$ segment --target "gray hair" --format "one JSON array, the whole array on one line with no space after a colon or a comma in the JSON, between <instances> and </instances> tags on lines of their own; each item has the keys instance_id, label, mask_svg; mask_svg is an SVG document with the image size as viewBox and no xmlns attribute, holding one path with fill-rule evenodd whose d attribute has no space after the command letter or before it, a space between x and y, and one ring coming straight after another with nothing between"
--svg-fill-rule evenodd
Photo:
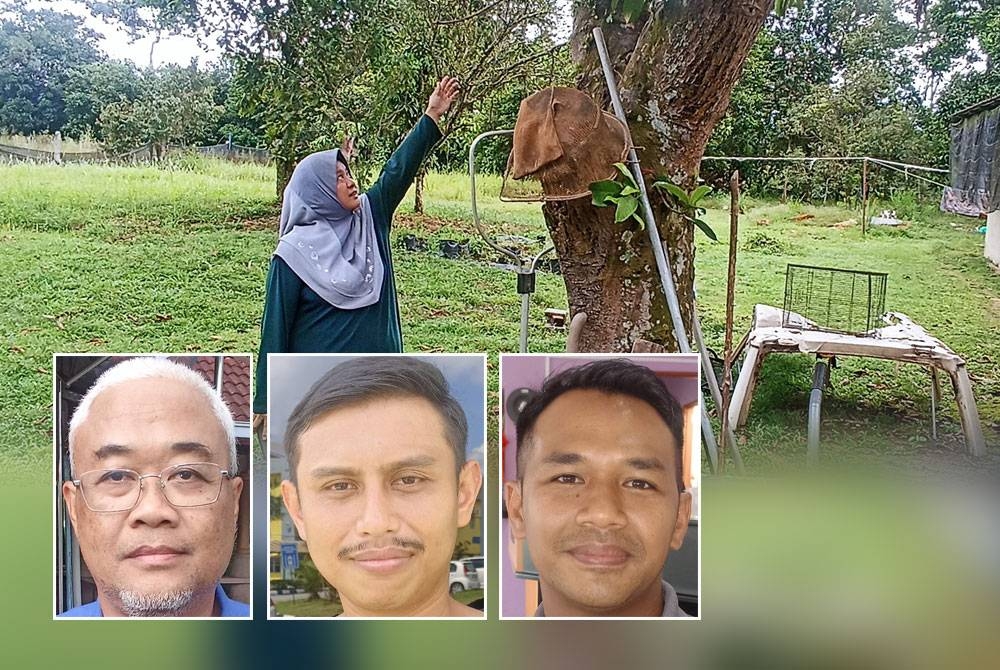
<instances>
[{"instance_id":1,"label":"gray hair","mask_svg":"<svg viewBox=\"0 0 1000 670\"><path fill-rule=\"evenodd\" d=\"M124 361L105 371L89 389L74 412L69 425L69 450L71 471L75 471L75 463L74 454L77 430L87 419L94 400L103 392L122 383L143 379L170 379L186 383L195 391L204 397L223 430L225 434L229 451L229 462L228 467L234 474L237 467L235 424L232 414L219 394L199 373L183 365L163 357L136 357Z\"/></svg>"},{"instance_id":2,"label":"gray hair","mask_svg":"<svg viewBox=\"0 0 1000 670\"><path fill-rule=\"evenodd\" d=\"M298 439L312 424L330 412L376 399L407 397L417 397L425 399L438 411L445 429L445 436L455 454L457 475L465 462L465 448L468 432L467 418L459 402L450 394L447 381L441 371L430 363L411 357L395 357L373 356L352 359L333 368L315 383L291 413L285 433L285 449L289 464L291 481L297 482L297 468L300 457Z\"/></svg>"}]
</instances>

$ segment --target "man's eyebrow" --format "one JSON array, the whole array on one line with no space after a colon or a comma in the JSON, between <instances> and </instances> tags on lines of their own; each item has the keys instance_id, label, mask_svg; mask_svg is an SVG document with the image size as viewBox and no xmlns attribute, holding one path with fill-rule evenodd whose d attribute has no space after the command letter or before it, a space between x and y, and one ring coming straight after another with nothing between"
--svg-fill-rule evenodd
<instances>
[{"instance_id":1,"label":"man's eyebrow","mask_svg":"<svg viewBox=\"0 0 1000 670\"><path fill-rule=\"evenodd\" d=\"M195 453L200 454L206 457L211 457L213 454L212 450L206 445L198 442L178 442L171 445L171 451L178 453Z\"/></svg>"},{"instance_id":2,"label":"man's eyebrow","mask_svg":"<svg viewBox=\"0 0 1000 670\"><path fill-rule=\"evenodd\" d=\"M629 466L639 470L667 470L666 466L658 458L653 457L649 458L631 458L626 461Z\"/></svg>"},{"instance_id":3,"label":"man's eyebrow","mask_svg":"<svg viewBox=\"0 0 1000 670\"><path fill-rule=\"evenodd\" d=\"M542 464L569 465L579 464L585 460L583 456L578 453L572 452L556 452L546 455L541 462Z\"/></svg>"},{"instance_id":4,"label":"man's eyebrow","mask_svg":"<svg viewBox=\"0 0 1000 670\"><path fill-rule=\"evenodd\" d=\"M126 455L132 452L133 450L123 445L115 444L105 444L99 448L93 453L98 460L104 460L116 456Z\"/></svg>"},{"instance_id":5,"label":"man's eyebrow","mask_svg":"<svg viewBox=\"0 0 1000 670\"><path fill-rule=\"evenodd\" d=\"M425 455L420 455L393 462L385 465L381 468L386 471L395 471L407 468L429 467L436 463L437 459L431 456Z\"/></svg>"},{"instance_id":6,"label":"man's eyebrow","mask_svg":"<svg viewBox=\"0 0 1000 670\"><path fill-rule=\"evenodd\" d=\"M385 464L379 467L380 470L387 472L392 472L407 468L426 467L433 465L437 463L437 459L431 456L422 455L403 459ZM360 469L344 466L318 466L309 471L309 476L316 478L321 478L335 476L359 477L362 473Z\"/></svg>"},{"instance_id":7,"label":"man's eyebrow","mask_svg":"<svg viewBox=\"0 0 1000 670\"><path fill-rule=\"evenodd\" d=\"M359 476L360 472L357 468L330 466L319 466L309 471L309 476L315 478L322 478L336 476L346 476L355 477Z\"/></svg>"},{"instance_id":8,"label":"man's eyebrow","mask_svg":"<svg viewBox=\"0 0 1000 670\"><path fill-rule=\"evenodd\" d=\"M170 450L176 453L189 454L197 454L204 457L209 458L213 455L212 451L207 445L197 442L177 442L170 445ZM128 446L113 443L103 445L94 452L95 457L99 460L105 460L115 456L125 456L136 452L136 449Z\"/></svg>"}]
</instances>

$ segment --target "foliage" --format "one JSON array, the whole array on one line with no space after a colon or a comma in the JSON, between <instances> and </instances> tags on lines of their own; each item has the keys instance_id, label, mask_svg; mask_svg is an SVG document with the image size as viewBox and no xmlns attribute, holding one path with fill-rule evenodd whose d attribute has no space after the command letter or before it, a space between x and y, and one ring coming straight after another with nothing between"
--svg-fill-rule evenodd
<instances>
[{"instance_id":1,"label":"foliage","mask_svg":"<svg viewBox=\"0 0 1000 670\"><path fill-rule=\"evenodd\" d=\"M729 111L711 139L709 154L736 156L868 156L936 167L947 165L948 141L944 99L939 114L929 107L937 86L929 84L936 75L927 68L929 61L921 56L937 38L931 29L921 23L923 14L897 11L895 4L876 0L805 0L800 7L769 19L752 50L742 79L735 89ZM844 164L776 163L743 162L739 167L752 192L787 195L808 200L848 200L860 196L860 168L845 168ZM732 166L714 161L705 163L702 176L710 183L722 187ZM886 173L874 185L885 193L918 185L901 175ZM941 2L932 4L930 14L941 11Z\"/></svg>"},{"instance_id":2,"label":"foliage","mask_svg":"<svg viewBox=\"0 0 1000 670\"><path fill-rule=\"evenodd\" d=\"M338 146L345 135L357 137L357 169L363 181L371 177L420 114L434 84L443 74L457 75L464 87L443 130L446 136L455 131L468 138L472 111L479 123L492 124L509 114L509 107L499 111L497 103L510 104L509 90L519 90L548 72L554 44L549 31L554 0L314 0L276 5L240 0L213 0L197 3L177 3L166 0L114 0L101 4L103 12L139 32L148 28L148 20L137 16L136 8L149 9L157 28L214 35L234 68L233 96L241 113L255 118L276 158L289 164L311 151ZM461 161L462 146L455 146L448 160Z\"/></svg>"},{"instance_id":3,"label":"foliage","mask_svg":"<svg viewBox=\"0 0 1000 670\"><path fill-rule=\"evenodd\" d=\"M645 221L639 211L641 194L638 185L631 172L623 163L615 163L618 174L615 179L602 180L591 183L589 187L592 194L592 204L597 207L616 206L615 223L621 223L629 219L638 223L641 229L645 227ZM664 202L700 229L713 241L717 241L717 237L711 227L701 218L706 212L702 201L713 190L710 186L702 185L689 192L666 179L660 179L652 183L652 188L660 190L664 194Z\"/></svg>"},{"instance_id":4,"label":"foliage","mask_svg":"<svg viewBox=\"0 0 1000 670\"><path fill-rule=\"evenodd\" d=\"M27 10L5 3L0 9L6 16L0 15L0 131L18 134L50 133L61 129L67 120L65 95L67 86L76 71L101 60L96 44L97 34L84 26L83 21L74 15L48 10Z\"/></svg>"},{"instance_id":5,"label":"foliage","mask_svg":"<svg viewBox=\"0 0 1000 670\"><path fill-rule=\"evenodd\" d=\"M117 156L144 144L154 144L156 155L161 155L163 147L169 143L187 143L202 140L215 128L223 108L216 104L214 98L215 88L210 76L192 67L167 66L158 70L147 70L140 81L138 96L132 100L123 99L105 106L100 113L98 126L107 151Z\"/></svg>"},{"instance_id":6,"label":"foliage","mask_svg":"<svg viewBox=\"0 0 1000 670\"><path fill-rule=\"evenodd\" d=\"M295 573L298 586L313 596L318 596L320 592L332 588L319 571L315 564L309 556L300 556L299 567Z\"/></svg>"},{"instance_id":7,"label":"foliage","mask_svg":"<svg viewBox=\"0 0 1000 670\"><path fill-rule=\"evenodd\" d=\"M66 122L62 129L64 135L71 137L90 135L98 139L103 139L102 129L98 121L104 108L115 103L130 103L140 96L142 85L142 75L134 65L122 62L104 61L86 65L71 71L65 93Z\"/></svg>"}]
</instances>

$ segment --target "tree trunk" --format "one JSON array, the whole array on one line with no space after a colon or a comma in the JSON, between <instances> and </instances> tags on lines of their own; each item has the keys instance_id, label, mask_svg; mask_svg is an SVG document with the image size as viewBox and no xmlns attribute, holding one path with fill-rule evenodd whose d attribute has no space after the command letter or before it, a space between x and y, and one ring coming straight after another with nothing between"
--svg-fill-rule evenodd
<instances>
[{"instance_id":1,"label":"tree trunk","mask_svg":"<svg viewBox=\"0 0 1000 670\"><path fill-rule=\"evenodd\" d=\"M283 197L284 190L290 180L296 164L294 161L280 158L275 158L276 178L276 194L279 200L279 206Z\"/></svg>"},{"instance_id":2,"label":"tree trunk","mask_svg":"<svg viewBox=\"0 0 1000 670\"><path fill-rule=\"evenodd\" d=\"M607 23L610 0L577 3L570 49L579 72L577 86L608 108L610 100L591 29L602 26L632 135L648 185L652 175L665 176L689 191L695 186L701 158L713 128L723 116L750 49L774 0L696 0L655 4L658 9L645 12L631 24ZM571 313L586 312L589 316L580 343L582 351L629 351L636 339L649 339L677 350L671 321L647 233L632 224L614 224L613 208L593 208L588 198L571 201L547 203L542 209L560 260ZM671 210L656 192L651 192L654 215L669 256L686 329L691 333L694 277L694 226Z\"/></svg>"},{"instance_id":3,"label":"tree trunk","mask_svg":"<svg viewBox=\"0 0 1000 670\"><path fill-rule=\"evenodd\" d=\"M425 182L426 169L423 165L418 170L415 178L414 189L415 194L414 201L414 212L418 214L424 214L424 202L423 198Z\"/></svg>"}]
</instances>

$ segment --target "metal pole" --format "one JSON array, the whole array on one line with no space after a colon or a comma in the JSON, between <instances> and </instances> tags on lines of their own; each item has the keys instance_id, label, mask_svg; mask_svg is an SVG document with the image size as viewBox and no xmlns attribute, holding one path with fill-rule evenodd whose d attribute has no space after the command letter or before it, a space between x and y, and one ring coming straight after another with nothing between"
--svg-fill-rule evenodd
<instances>
[{"instance_id":1,"label":"metal pole","mask_svg":"<svg viewBox=\"0 0 1000 670\"><path fill-rule=\"evenodd\" d=\"M866 157L863 162L862 187L862 234L865 238L867 225L868 193L868 187L867 183L868 179L868 161Z\"/></svg>"},{"instance_id":2,"label":"metal pole","mask_svg":"<svg viewBox=\"0 0 1000 670\"><path fill-rule=\"evenodd\" d=\"M485 132L479 135L472 141L469 151L469 169L471 189L471 202L473 217L473 222L481 238L493 249L502 255L512 259L517 265L517 289L521 297L521 314L519 340L519 353L527 353L527 337L529 317L530 294L534 291L535 281L535 270L540 259L555 249L552 245L545 248L531 261L522 260L520 256L512 251L497 244L491 239L481 224L478 213L475 174L475 151L480 141L489 137L504 135L513 135L514 130L497 130Z\"/></svg>"},{"instance_id":3,"label":"metal pole","mask_svg":"<svg viewBox=\"0 0 1000 670\"><path fill-rule=\"evenodd\" d=\"M939 398L939 385L937 372L936 368L931 367L932 388L931 391L931 413L932 439L933 443L937 444L938 437L937 424L937 409Z\"/></svg>"},{"instance_id":4,"label":"metal pole","mask_svg":"<svg viewBox=\"0 0 1000 670\"><path fill-rule=\"evenodd\" d=\"M628 155L628 164L640 191L640 198L647 232L653 252L672 323L674 333L679 349L683 354L692 352L684 324L669 262L653 216L644 179L640 169L637 154L633 146L627 120L621 102L602 30L598 27L592 31L600 57L605 78L614 111L624 128L629 148ZM702 432L705 445L711 456L716 442L707 413L702 402Z\"/></svg>"},{"instance_id":5,"label":"metal pole","mask_svg":"<svg viewBox=\"0 0 1000 670\"><path fill-rule=\"evenodd\" d=\"M728 412L731 398L732 380L732 341L736 263L736 253L738 241L739 203L739 171L734 169L730 182L731 201L730 206L730 228L727 278L726 315L724 335L724 365L723 369L721 422L722 426L720 457L720 473L725 471L725 456L727 444L731 448L736 445L729 441L729 427Z\"/></svg>"},{"instance_id":6,"label":"metal pole","mask_svg":"<svg viewBox=\"0 0 1000 670\"><path fill-rule=\"evenodd\" d=\"M821 411L823 392L829 378L829 368L826 360L818 357L814 370L814 379L808 406L808 426L807 433L808 453L807 460L810 465L814 465L818 462L819 452Z\"/></svg>"}]
</instances>

